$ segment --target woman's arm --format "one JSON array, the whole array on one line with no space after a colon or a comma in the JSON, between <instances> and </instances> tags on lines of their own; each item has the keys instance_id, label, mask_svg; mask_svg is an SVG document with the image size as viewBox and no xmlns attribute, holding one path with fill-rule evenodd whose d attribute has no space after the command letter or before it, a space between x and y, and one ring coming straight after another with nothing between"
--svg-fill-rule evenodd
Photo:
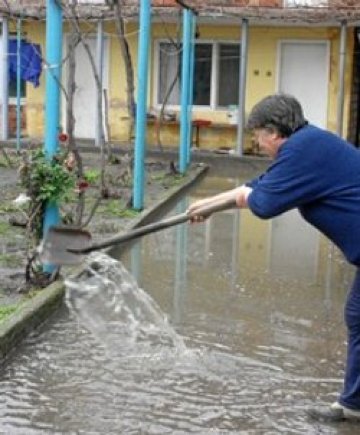
<instances>
[{"instance_id":1,"label":"woman's arm","mask_svg":"<svg viewBox=\"0 0 360 435\"><path fill-rule=\"evenodd\" d=\"M252 191L251 187L244 185L235 188L207 198L196 201L188 207L187 213L193 216L191 220L193 222L201 222L209 216L209 215L204 216L201 214L201 210L209 206L211 206L224 201L233 199L236 203L237 207L242 208L246 208L248 203L248 197Z\"/></svg>"}]
</instances>

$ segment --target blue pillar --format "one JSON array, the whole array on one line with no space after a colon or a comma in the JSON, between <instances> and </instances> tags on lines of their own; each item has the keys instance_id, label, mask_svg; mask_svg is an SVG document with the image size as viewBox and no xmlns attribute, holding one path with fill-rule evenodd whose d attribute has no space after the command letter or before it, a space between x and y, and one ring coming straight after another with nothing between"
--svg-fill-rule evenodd
<instances>
[{"instance_id":1,"label":"blue pillar","mask_svg":"<svg viewBox=\"0 0 360 435\"><path fill-rule=\"evenodd\" d=\"M2 63L1 68L2 73L1 80L1 99L2 109L1 118L2 122L1 139L4 140L8 140L8 104L9 94L8 71L8 47L9 43L8 20L5 16L2 19L2 30L1 51L3 55Z\"/></svg>"},{"instance_id":2,"label":"blue pillar","mask_svg":"<svg viewBox=\"0 0 360 435\"><path fill-rule=\"evenodd\" d=\"M17 46L16 59L17 63L16 76L16 97L17 95L16 102L16 148L19 153L21 146L21 41L22 23L22 19L18 17L17 22Z\"/></svg>"},{"instance_id":3,"label":"blue pillar","mask_svg":"<svg viewBox=\"0 0 360 435\"><path fill-rule=\"evenodd\" d=\"M47 0L46 5L46 59L48 67L46 71L45 119L45 153L48 159L52 159L58 148L59 120L60 114L60 88L59 83L61 79L62 45L62 11L56 0ZM50 227L58 224L60 220L60 216L57 204L53 203L49 203L46 207L44 219L43 232L46 233ZM51 265L46 265L44 269L49 272L55 268Z\"/></svg>"},{"instance_id":4,"label":"blue pillar","mask_svg":"<svg viewBox=\"0 0 360 435\"><path fill-rule=\"evenodd\" d=\"M186 173L188 156L187 146L189 137L188 131L189 127L189 116L188 107L189 103L190 63L190 53L191 49L190 45L191 33L191 11L187 9L183 9L183 32L182 55L181 89L181 102L180 125L180 141L179 170L182 174Z\"/></svg>"},{"instance_id":5,"label":"blue pillar","mask_svg":"<svg viewBox=\"0 0 360 435\"><path fill-rule=\"evenodd\" d=\"M135 126L135 143L134 166L133 204L133 208L139 210L143 209L144 201L144 158L145 152L146 130L147 94L149 45L150 39L151 11L150 0L141 0L140 5L139 34L138 57L137 92L137 100Z\"/></svg>"},{"instance_id":6,"label":"blue pillar","mask_svg":"<svg viewBox=\"0 0 360 435\"><path fill-rule=\"evenodd\" d=\"M195 59L195 45L196 23L196 18L195 14L191 11L191 39L190 62L189 85L189 105L188 107L189 119L188 123L189 127L188 135L187 152L187 165L189 165L191 160L192 135L192 117L193 99L194 81Z\"/></svg>"}]
</instances>

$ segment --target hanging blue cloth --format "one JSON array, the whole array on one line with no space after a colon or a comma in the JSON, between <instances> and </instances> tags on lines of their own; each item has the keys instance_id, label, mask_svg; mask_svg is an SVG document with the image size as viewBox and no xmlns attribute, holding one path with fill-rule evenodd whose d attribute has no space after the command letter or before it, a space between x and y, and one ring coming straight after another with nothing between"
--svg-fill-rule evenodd
<instances>
[{"instance_id":1,"label":"hanging blue cloth","mask_svg":"<svg viewBox=\"0 0 360 435\"><path fill-rule=\"evenodd\" d=\"M39 87L39 81L42 70L41 49L39 44L30 43L24 40L21 40L20 45L20 60L21 64L20 68L21 72L20 75L21 79L31 82L35 87ZM16 80L17 74L17 40L9 40L8 53L9 80Z\"/></svg>"}]
</instances>

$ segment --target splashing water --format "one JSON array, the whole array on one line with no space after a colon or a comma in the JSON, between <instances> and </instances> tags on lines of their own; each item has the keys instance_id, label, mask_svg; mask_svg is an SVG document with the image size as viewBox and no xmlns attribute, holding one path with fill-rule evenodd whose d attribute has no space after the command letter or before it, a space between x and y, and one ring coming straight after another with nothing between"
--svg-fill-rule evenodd
<instances>
[{"instance_id":1,"label":"splashing water","mask_svg":"<svg viewBox=\"0 0 360 435\"><path fill-rule=\"evenodd\" d=\"M153 299L139 287L133 277L120 262L102 253L93 253L87 257L85 269L76 276L66 279L65 284L67 288L66 301L71 310L75 313L81 324L94 335L97 340L104 345L105 349L112 355L128 358L132 356L153 357L166 348L173 353L185 353L187 350L183 340L169 324L166 317Z\"/></svg>"}]
</instances>

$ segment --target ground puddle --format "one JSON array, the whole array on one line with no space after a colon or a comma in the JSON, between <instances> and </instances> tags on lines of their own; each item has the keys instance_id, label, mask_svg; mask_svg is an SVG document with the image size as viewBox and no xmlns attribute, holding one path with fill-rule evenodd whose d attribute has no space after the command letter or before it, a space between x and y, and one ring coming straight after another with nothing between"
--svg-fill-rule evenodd
<instances>
[{"instance_id":1,"label":"ground puddle","mask_svg":"<svg viewBox=\"0 0 360 435\"><path fill-rule=\"evenodd\" d=\"M161 353L168 352L180 355L188 352L183 340L176 332L168 322L167 318L153 299L143 290L138 286L134 278L120 262L103 253L94 253L88 256L84 270L79 274L64 281L67 288L66 302L81 324L92 333L111 355L125 358L138 357L156 357Z\"/></svg>"}]
</instances>

